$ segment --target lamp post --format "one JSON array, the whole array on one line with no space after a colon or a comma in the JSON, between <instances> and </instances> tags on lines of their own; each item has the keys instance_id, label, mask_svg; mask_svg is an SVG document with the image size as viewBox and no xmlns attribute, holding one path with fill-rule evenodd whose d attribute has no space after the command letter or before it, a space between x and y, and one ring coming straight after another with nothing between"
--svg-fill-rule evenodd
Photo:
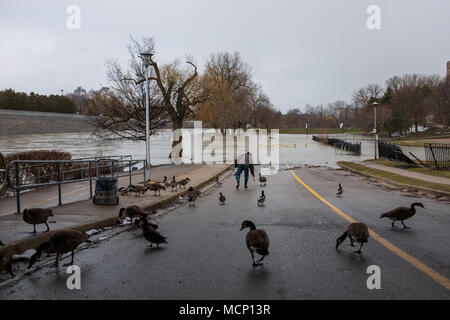
<instances>
[{"instance_id":1,"label":"lamp post","mask_svg":"<svg viewBox=\"0 0 450 320\"><path fill-rule=\"evenodd\" d=\"M148 75L149 67L151 63L151 58L153 54L149 52L142 52L140 55L143 60L145 69L145 80L146 92L145 96L146 116L146 168L143 169L148 172L149 172L150 168L150 124L149 101L149 94Z\"/></svg>"},{"instance_id":2,"label":"lamp post","mask_svg":"<svg viewBox=\"0 0 450 320\"><path fill-rule=\"evenodd\" d=\"M377 147L378 137L377 132L376 115L376 107L379 103L375 101L372 104L374 108L374 132L375 136L374 147L374 159L377 159Z\"/></svg>"}]
</instances>

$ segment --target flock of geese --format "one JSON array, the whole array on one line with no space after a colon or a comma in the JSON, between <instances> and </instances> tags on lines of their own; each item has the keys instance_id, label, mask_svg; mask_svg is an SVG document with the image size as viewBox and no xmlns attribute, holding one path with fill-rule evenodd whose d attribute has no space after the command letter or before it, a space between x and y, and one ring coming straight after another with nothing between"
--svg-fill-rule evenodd
<instances>
[{"instance_id":1,"label":"flock of geese","mask_svg":"<svg viewBox=\"0 0 450 320\"><path fill-rule=\"evenodd\" d=\"M37 247L35 253L31 256L28 269L40 258L43 251L49 254L56 253L55 267L57 267L60 254L71 252L71 266L74 261L74 251L81 244L85 242L91 242L85 233L73 230L61 230L54 233L48 240ZM131 224L142 228L144 238L149 242L151 248L155 243L159 248L159 244L167 244L166 238L157 231L158 225L148 220L148 215L140 206L132 205L119 210L119 222L123 224L123 219L127 218L131 219ZM246 220L241 224L241 230L250 229L246 235L246 245L251 254L253 267L261 265L261 261L269 254L269 237L265 231L257 228L253 222ZM360 253L364 243L368 243L369 231L367 225L361 222L354 222L349 225L346 230L336 241L336 250L348 236L351 246L354 246L354 242L360 243L360 248L355 252ZM130 185L127 191L142 194L149 190L157 192L168 187L174 189L185 188L190 181L189 177L176 182L175 177L169 183L166 176L163 182L147 181L144 186ZM33 226L33 233L36 233L36 225L44 224L48 229L44 232L49 232L48 220L53 214L51 209L31 208L22 212L23 221ZM422 203L417 202L408 207L399 207L383 214L379 217L392 220L392 227L395 228L395 222L400 221L405 229L410 229L403 222L416 214L416 207L425 208ZM0 255L0 273L6 271L14 278L10 256ZM186 196L190 206L195 206L195 200L200 196L201 192L191 187L187 191ZM263 189L257 201L257 206L264 206L266 197ZM226 197L219 191L219 205L225 205ZM266 186L267 178L259 175L260 186ZM343 189L340 183L336 196L343 197ZM218 187L222 186L223 182L217 176L216 183ZM255 253L262 257L255 262ZM0 240L0 247L4 245Z\"/></svg>"},{"instance_id":2,"label":"flock of geese","mask_svg":"<svg viewBox=\"0 0 450 320\"><path fill-rule=\"evenodd\" d=\"M149 190L155 192L154 196L161 196L161 190L166 190L171 187L171 191L177 191L179 187L179 189L186 188L186 186L190 181L189 176L181 180L177 181L174 175L171 181L167 181L167 176L164 176L164 180L159 182L155 181L148 180L143 184L131 184L127 187L122 187L118 189L122 196L126 196L130 194L130 193L134 193L135 197L142 196Z\"/></svg>"}]
</instances>

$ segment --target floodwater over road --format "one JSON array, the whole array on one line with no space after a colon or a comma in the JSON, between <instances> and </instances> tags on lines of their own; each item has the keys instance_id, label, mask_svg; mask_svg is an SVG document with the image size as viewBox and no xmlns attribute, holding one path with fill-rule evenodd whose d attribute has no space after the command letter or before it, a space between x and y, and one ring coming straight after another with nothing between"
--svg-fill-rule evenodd
<instances>
[{"instance_id":1,"label":"floodwater over road","mask_svg":"<svg viewBox=\"0 0 450 320\"><path fill-rule=\"evenodd\" d=\"M131 155L136 159L145 159L145 143L141 141L135 141L116 140L105 142L100 138L87 132L83 133L42 134L36 135L6 135L0 136L0 152L5 153L43 149L48 150L58 150L72 153L74 158L99 156L120 155ZM321 144L312 140L312 135L288 134L281 134L277 144L272 138L269 143L274 147L279 146L279 160L280 164L287 162L293 165L307 165L337 167L336 161L361 161L374 158L374 143L373 138L354 134L341 134L332 136L350 142L362 142L361 155L356 155L350 152L345 152L327 145ZM171 143L172 135L170 130L163 130L151 137L151 161L153 165L167 164L171 163L168 157L171 150ZM413 147L401 147L408 156L410 151L416 156L423 159L425 154L423 148ZM183 162L189 162L191 156L186 153L183 157ZM233 153L233 147L227 147L226 153ZM237 153L243 152L238 146ZM276 165L276 160L271 162Z\"/></svg>"}]
</instances>

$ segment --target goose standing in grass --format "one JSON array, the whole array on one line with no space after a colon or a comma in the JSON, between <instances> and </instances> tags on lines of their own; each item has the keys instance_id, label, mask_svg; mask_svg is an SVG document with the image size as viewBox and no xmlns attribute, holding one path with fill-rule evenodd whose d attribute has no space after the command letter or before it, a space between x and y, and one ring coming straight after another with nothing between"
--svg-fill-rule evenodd
<instances>
[{"instance_id":1,"label":"goose standing in grass","mask_svg":"<svg viewBox=\"0 0 450 320\"><path fill-rule=\"evenodd\" d=\"M361 243L359 250L355 252L357 253L361 253L361 250L364 243L368 242L369 232L368 227L363 223L359 222L355 222L350 224L344 234L338 238L337 237L336 246L336 250L342 242L348 237L350 241L350 245L354 247L354 241Z\"/></svg>"},{"instance_id":2,"label":"goose standing in grass","mask_svg":"<svg viewBox=\"0 0 450 320\"><path fill-rule=\"evenodd\" d=\"M264 206L264 205L266 198L264 191L263 189L261 195L258 199L257 202L258 207L259 206Z\"/></svg>"},{"instance_id":3,"label":"goose standing in grass","mask_svg":"<svg viewBox=\"0 0 450 320\"><path fill-rule=\"evenodd\" d=\"M259 263L264 259L266 255L270 255L268 250L270 243L269 238L267 234L264 230L257 229L254 223L250 221L246 220L242 222L241 231L246 228L250 228L246 236L246 243L247 247L251 254L254 268L255 267L263 264ZM257 253L262 256L255 264L254 253Z\"/></svg>"},{"instance_id":4,"label":"goose standing in grass","mask_svg":"<svg viewBox=\"0 0 450 320\"><path fill-rule=\"evenodd\" d=\"M36 224L45 224L47 228L46 232L50 231L49 230L49 227L47 223L48 217L53 216L52 209L32 208L30 209L24 209L22 215L23 213L23 219L26 223L31 224L33 225L34 229L33 233L36 233Z\"/></svg>"},{"instance_id":5,"label":"goose standing in grass","mask_svg":"<svg viewBox=\"0 0 450 320\"><path fill-rule=\"evenodd\" d=\"M343 189L340 183L338 189L336 196L338 197L342 197L343 195Z\"/></svg>"},{"instance_id":6,"label":"goose standing in grass","mask_svg":"<svg viewBox=\"0 0 450 320\"><path fill-rule=\"evenodd\" d=\"M180 184L180 190L182 185L184 189L185 187L186 189L186 185L190 182L190 178L186 177L185 179L179 181L178 184L179 186Z\"/></svg>"},{"instance_id":7,"label":"goose standing in grass","mask_svg":"<svg viewBox=\"0 0 450 320\"><path fill-rule=\"evenodd\" d=\"M223 182L219 180L219 177L216 177L215 181L216 179L216 185L219 187L221 187L223 183Z\"/></svg>"},{"instance_id":8,"label":"goose standing in grass","mask_svg":"<svg viewBox=\"0 0 450 320\"><path fill-rule=\"evenodd\" d=\"M220 191L219 201L221 205L225 205L226 198Z\"/></svg>"},{"instance_id":9,"label":"goose standing in grass","mask_svg":"<svg viewBox=\"0 0 450 320\"><path fill-rule=\"evenodd\" d=\"M41 255L43 251L49 254L56 253L56 258L55 262L54 267L58 267L59 256L64 253L71 252L71 261L69 265L73 265L74 261L74 251L81 243L86 242L91 242L86 234L82 232L74 230L62 230L54 233L49 239L49 240L43 243L36 249L36 253L31 257L28 267L29 269Z\"/></svg>"},{"instance_id":10,"label":"goose standing in grass","mask_svg":"<svg viewBox=\"0 0 450 320\"><path fill-rule=\"evenodd\" d=\"M392 210L381 215L380 218L388 218L392 220L392 227L395 227L394 223L397 221L401 221L402 224L405 229L411 229L405 225L403 221L408 219L414 216L416 212L416 208L414 207L418 206L421 207L425 209L424 205L422 203L418 202L419 203L412 203L410 208L406 207L399 207Z\"/></svg>"},{"instance_id":11,"label":"goose standing in grass","mask_svg":"<svg viewBox=\"0 0 450 320\"><path fill-rule=\"evenodd\" d=\"M173 191L177 191L178 187L178 183L175 178L175 176L173 176L173 178L171 182L170 181L170 185L172 189L172 192ZM174 189L175 187L175 190L173 190Z\"/></svg>"},{"instance_id":12,"label":"goose standing in grass","mask_svg":"<svg viewBox=\"0 0 450 320\"><path fill-rule=\"evenodd\" d=\"M6 254L0 254L0 274L1 274L5 271L7 271L13 278L14 276L11 262L11 258L10 255ZM5 246L3 243L3 242L0 241L0 246Z\"/></svg>"},{"instance_id":13,"label":"goose standing in grass","mask_svg":"<svg viewBox=\"0 0 450 320\"><path fill-rule=\"evenodd\" d=\"M166 237L162 236L156 229L154 224L150 223L145 219L144 218L143 229L143 234L145 239L150 242L150 247L152 247L154 242L156 245L157 243L157 247L159 247L159 244L163 243L167 244Z\"/></svg>"},{"instance_id":14,"label":"goose standing in grass","mask_svg":"<svg viewBox=\"0 0 450 320\"><path fill-rule=\"evenodd\" d=\"M260 186L265 186L267 181L267 178L261 175L261 173L259 173L259 178Z\"/></svg>"}]
</instances>

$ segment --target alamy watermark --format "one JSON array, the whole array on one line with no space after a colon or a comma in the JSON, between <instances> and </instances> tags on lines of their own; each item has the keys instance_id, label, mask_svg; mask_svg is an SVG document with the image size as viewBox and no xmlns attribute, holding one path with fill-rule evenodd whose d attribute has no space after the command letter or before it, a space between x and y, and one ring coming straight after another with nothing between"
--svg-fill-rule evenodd
<instances>
[{"instance_id":1,"label":"alamy watermark","mask_svg":"<svg viewBox=\"0 0 450 320\"><path fill-rule=\"evenodd\" d=\"M69 15L66 22L66 25L69 30L80 30L81 28L81 10L79 6L75 5L69 5L66 10L66 13Z\"/></svg>"},{"instance_id":2,"label":"alamy watermark","mask_svg":"<svg viewBox=\"0 0 450 320\"><path fill-rule=\"evenodd\" d=\"M367 274L371 274L370 275L367 280L366 283L368 289L371 290L377 289L377 290L381 289L381 270L379 266L375 265L370 265L367 269Z\"/></svg>"},{"instance_id":3,"label":"alamy watermark","mask_svg":"<svg viewBox=\"0 0 450 320\"><path fill-rule=\"evenodd\" d=\"M171 161L175 164L187 163L202 164L233 164L235 160L241 155L247 152L251 153L254 164L261 164L261 174L266 175L273 175L277 173L279 168L279 129L273 129L269 132L265 129L228 129L224 130L212 129L202 129L202 121L194 121L194 129L178 129L173 131L172 136L172 141L178 141L182 136L182 143L175 145L171 153ZM184 154L180 157L181 148Z\"/></svg>"},{"instance_id":4,"label":"alamy watermark","mask_svg":"<svg viewBox=\"0 0 450 320\"><path fill-rule=\"evenodd\" d=\"M73 289L81 290L81 270L79 266L75 265L72 265L67 268L66 273L71 275L67 278L66 283L66 285L69 290L75 290Z\"/></svg>"},{"instance_id":5,"label":"alamy watermark","mask_svg":"<svg viewBox=\"0 0 450 320\"><path fill-rule=\"evenodd\" d=\"M369 30L380 30L381 28L381 9L379 6L375 5L371 5L367 7L366 13L370 15L369 16L366 21L366 25Z\"/></svg>"}]
</instances>

